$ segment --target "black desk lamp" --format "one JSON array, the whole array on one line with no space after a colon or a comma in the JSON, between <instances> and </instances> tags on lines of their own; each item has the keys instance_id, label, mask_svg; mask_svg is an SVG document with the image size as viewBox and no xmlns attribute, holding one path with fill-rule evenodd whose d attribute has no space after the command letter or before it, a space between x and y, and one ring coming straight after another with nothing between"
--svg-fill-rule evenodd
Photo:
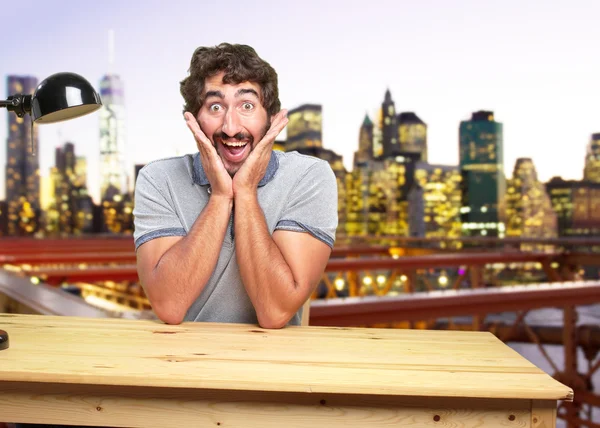
<instances>
[{"instance_id":1,"label":"black desk lamp","mask_svg":"<svg viewBox=\"0 0 600 428\"><path fill-rule=\"evenodd\" d=\"M32 117L32 129L34 122L39 124L54 123L79 117L98 110L102 105L100 97L88 81L78 74L65 72L54 74L42 81L37 87L33 95L25 95L19 94L10 96L4 101L0 100L0 107L6 107L9 111L13 111L19 118L29 113ZM32 133L32 153L33 151L33 131Z\"/></svg>"},{"instance_id":2,"label":"black desk lamp","mask_svg":"<svg viewBox=\"0 0 600 428\"><path fill-rule=\"evenodd\" d=\"M59 122L79 117L98 110L102 105L100 97L88 81L78 74L65 72L54 74L42 81L37 87L33 95L25 95L19 94L9 96L7 100L0 100L0 107L6 107L9 111L13 111L19 118L29 113L32 117L32 129L34 122L42 124ZM6 331L0 329L0 351L9 347L9 339ZM32 153L33 151L33 131L32 133Z\"/></svg>"}]
</instances>

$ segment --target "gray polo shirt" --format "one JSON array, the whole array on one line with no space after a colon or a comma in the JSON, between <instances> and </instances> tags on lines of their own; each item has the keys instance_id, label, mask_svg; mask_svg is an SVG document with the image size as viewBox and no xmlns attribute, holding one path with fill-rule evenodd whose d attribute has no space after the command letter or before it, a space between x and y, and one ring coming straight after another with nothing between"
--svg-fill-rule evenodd
<instances>
[{"instance_id":1,"label":"gray polo shirt","mask_svg":"<svg viewBox=\"0 0 600 428\"><path fill-rule=\"evenodd\" d=\"M338 221L337 204L337 184L332 169L326 161L294 152L273 151L265 175L259 183L257 192L259 203L264 213L268 229L271 234L276 230L285 230L310 234L333 248ZM197 153L150 162L139 173L135 186L134 237L136 250L146 242L159 237L172 236L185 236L210 199L210 184L203 169L200 157ZM208 283L198 298L187 311L184 321L205 321L218 322L257 323L256 313L243 285L236 258L233 217L244 213L236 212L234 208L217 263ZM302 307L290 321L290 325L300 325Z\"/></svg>"}]
</instances>

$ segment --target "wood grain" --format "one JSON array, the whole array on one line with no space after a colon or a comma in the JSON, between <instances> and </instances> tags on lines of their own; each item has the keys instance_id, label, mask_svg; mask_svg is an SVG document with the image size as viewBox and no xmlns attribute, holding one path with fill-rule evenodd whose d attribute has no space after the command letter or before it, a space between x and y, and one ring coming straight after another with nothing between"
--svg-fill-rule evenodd
<instances>
[{"instance_id":1,"label":"wood grain","mask_svg":"<svg viewBox=\"0 0 600 428\"><path fill-rule=\"evenodd\" d=\"M531 427L531 402L527 400L509 400L409 397L315 394L154 388L123 387L118 389L106 386L36 384L34 388L25 388L22 383L4 382L0 394L0 412L4 419L35 423L73 424L103 426L154 427L176 426L229 427L335 427L465 427Z\"/></svg>"},{"instance_id":2,"label":"wood grain","mask_svg":"<svg viewBox=\"0 0 600 428\"><path fill-rule=\"evenodd\" d=\"M310 327L290 327L279 330L267 330L250 325L201 323L188 323L172 326L149 320L95 319L87 318L0 314L0 328L9 332L11 347L0 353L0 381L38 382L151 387L196 388L227 390L444 397L541 399L545 400L572 399L572 390L556 381L487 332L466 332Z\"/></svg>"},{"instance_id":3,"label":"wood grain","mask_svg":"<svg viewBox=\"0 0 600 428\"><path fill-rule=\"evenodd\" d=\"M540 400L532 400L531 423L532 428L556 428L556 420L557 408L555 402Z\"/></svg>"}]
</instances>

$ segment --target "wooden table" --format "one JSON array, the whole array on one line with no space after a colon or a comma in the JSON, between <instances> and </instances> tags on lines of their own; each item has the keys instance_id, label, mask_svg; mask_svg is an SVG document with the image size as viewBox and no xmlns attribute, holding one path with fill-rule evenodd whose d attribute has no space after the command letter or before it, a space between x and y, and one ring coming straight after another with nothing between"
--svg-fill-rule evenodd
<instances>
[{"instance_id":1,"label":"wooden table","mask_svg":"<svg viewBox=\"0 0 600 428\"><path fill-rule=\"evenodd\" d=\"M553 379L488 332L463 332L322 327L290 327L280 330L265 330L253 325L194 323L171 326L153 321L0 314L0 327L9 333L11 347L0 352L0 420L7 422L62 423L103 426L155 427L375 427L379 426L442 427L555 427L557 400L573 400L573 391Z\"/></svg>"}]
</instances>

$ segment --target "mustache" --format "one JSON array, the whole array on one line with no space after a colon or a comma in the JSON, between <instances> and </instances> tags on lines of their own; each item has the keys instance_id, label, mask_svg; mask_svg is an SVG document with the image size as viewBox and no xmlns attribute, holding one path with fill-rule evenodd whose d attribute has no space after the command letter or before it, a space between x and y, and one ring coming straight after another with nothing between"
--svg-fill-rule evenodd
<instances>
[{"instance_id":1,"label":"mustache","mask_svg":"<svg viewBox=\"0 0 600 428\"><path fill-rule=\"evenodd\" d=\"M247 140L251 143L253 142L253 138L252 135L248 134L249 133L240 132L234 135L235 136L230 136L225 133L218 131L213 134L213 141L216 141L217 139L226 140L233 140L240 141Z\"/></svg>"}]
</instances>

